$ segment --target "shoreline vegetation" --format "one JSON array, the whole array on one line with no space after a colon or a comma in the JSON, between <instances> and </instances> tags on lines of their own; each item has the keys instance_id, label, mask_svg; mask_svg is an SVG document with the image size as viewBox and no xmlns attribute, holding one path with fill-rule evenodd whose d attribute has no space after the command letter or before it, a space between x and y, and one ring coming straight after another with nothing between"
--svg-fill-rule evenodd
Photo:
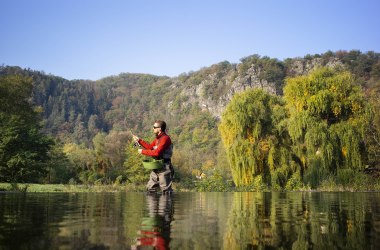
<instances>
[{"instance_id":1,"label":"shoreline vegetation","mask_svg":"<svg viewBox=\"0 0 380 250\"><path fill-rule=\"evenodd\" d=\"M177 192L380 192L380 183L378 178L368 177L365 182L354 182L349 185L342 185L336 184L332 179L331 181L327 180L323 182L321 186L313 189L307 186L291 189L273 189L264 186L260 187L247 186L243 187L237 187L232 185L232 182L221 182L217 183L211 180L203 181L196 180L196 181L187 180L183 183L178 182L173 184L174 191ZM72 193L88 193L92 192L96 193L103 192L145 192L145 185L136 185L131 183L123 184L51 184L21 183L0 183L0 192L12 192L35 193L53 193L57 192Z\"/></svg>"}]
</instances>

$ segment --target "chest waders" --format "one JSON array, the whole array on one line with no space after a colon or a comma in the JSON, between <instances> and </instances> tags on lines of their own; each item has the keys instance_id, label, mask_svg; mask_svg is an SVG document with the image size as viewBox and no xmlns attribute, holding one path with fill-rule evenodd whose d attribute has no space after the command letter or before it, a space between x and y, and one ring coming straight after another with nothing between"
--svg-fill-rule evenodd
<instances>
[{"instance_id":1,"label":"chest waders","mask_svg":"<svg viewBox=\"0 0 380 250\"><path fill-rule=\"evenodd\" d=\"M174 170L171 162L171 158L173 150L173 144L169 144L171 145L166 149L164 151L158 159L163 159L164 161L164 165L161 169L157 169L153 170L150 174L150 178L146 186L147 190L149 193L153 193L157 192L158 187L162 190L163 194L171 194L173 190L172 189L172 181L174 174ZM159 142L159 140L157 140L156 145L157 146Z\"/></svg>"}]
</instances>

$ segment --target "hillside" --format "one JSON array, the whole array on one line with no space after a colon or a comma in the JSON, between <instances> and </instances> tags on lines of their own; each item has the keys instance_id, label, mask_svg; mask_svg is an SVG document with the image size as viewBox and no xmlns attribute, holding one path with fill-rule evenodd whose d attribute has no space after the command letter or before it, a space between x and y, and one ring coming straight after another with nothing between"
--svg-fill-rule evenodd
<instances>
[{"instance_id":1,"label":"hillside","mask_svg":"<svg viewBox=\"0 0 380 250\"><path fill-rule=\"evenodd\" d=\"M71 81L41 72L16 67L4 66L0 67L0 75L18 74L31 77L34 85L32 103L42 108L43 132L54 137L65 144L74 143L89 149L94 149L94 139L100 134L105 137L111 148L106 153L111 165L120 167L125 159L124 147L129 143L129 130L150 140L153 121L157 119L167 120L169 131L175 143L176 154L173 160L183 173L190 174L196 169L201 170L217 164L228 175L226 160L220 145L220 137L217 127L223 110L235 94L251 88L260 88L276 95L282 95L284 80L288 77L304 75L321 66L341 67L353 73L357 82L368 95L378 88L380 75L380 54L374 52L346 51L328 52L320 55L308 55L303 58L290 58L283 61L272 58L255 55L242 58L240 63L232 64L226 61L192 72L184 73L174 78L144 74L122 73L116 76L110 76L96 81L80 80Z\"/></svg>"}]
</instances>

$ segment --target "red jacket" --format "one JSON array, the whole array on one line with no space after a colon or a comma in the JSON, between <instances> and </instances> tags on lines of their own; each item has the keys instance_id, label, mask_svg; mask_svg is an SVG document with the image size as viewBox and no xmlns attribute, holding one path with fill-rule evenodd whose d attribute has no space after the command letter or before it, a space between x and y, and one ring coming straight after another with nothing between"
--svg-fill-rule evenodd
<instances>
[{"instance_id":1,"label":"red jacket","mask_svg":"<svg viewBox=\"0 0 380 250\"><path fill-rule=\"evenodd\" d=\"M155 157L161 157L165 150L169 149L172 143L170 138L166 133L162 132L150 143L150 144L141 139L139 139L139 143L144 149L142 150L142 154L145 155Z\"/></svg>"}]
</instances>

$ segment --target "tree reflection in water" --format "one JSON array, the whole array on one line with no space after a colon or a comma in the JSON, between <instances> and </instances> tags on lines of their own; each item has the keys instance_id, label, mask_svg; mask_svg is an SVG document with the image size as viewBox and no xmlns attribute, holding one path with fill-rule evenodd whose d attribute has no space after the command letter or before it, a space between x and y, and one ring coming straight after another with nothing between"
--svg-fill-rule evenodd
<instances>
[{"instance_id":1,"label":"tree reflection in water","mask_svg":"<svg viewBox=\"0 0 380 250\"><path fill-rule=\"evenodd\" d=\"M345 193L301 192L253 192L249 193L234 193L234 202L227 222L226 231L224 236L223 249L263 249L267 248L274 249L379 249L380 244L379 229L379 215L380 201L378 193Z\"/></svg>"},{"instance_id":2,"label":"tree reflection in water","mask_svg":"<svg viewBox=\"0 0 380 250\"><path fill-rule=\"evenodd\" d=\"M170 235L171 227L171 223L173 216L174 211L173 206L172 196L170 195L146 194L146 206L148 210L148 216L142 217L140 229L138 232L138 237L136 240L136 244L132 246L132 249L139 249L142 247L151 246L157 249L168 249L171 238Z\"/></svg>"},{"instance_id":3,"label":"tree reflection in water","mask_svg":"<svg viewBox=\"0 0 380 250\"><path fill-rule=\"evenodd\" d=\"M143 193L128 192L118 193L97 193L75 194L71 193L43 194L0 193L0 249L167 249L247 249L380 249L380 193L376 192L328 192L258 192L236 193L176 193L175 197L159 195L149 196Z\"/></svg>"}]
</instances>

